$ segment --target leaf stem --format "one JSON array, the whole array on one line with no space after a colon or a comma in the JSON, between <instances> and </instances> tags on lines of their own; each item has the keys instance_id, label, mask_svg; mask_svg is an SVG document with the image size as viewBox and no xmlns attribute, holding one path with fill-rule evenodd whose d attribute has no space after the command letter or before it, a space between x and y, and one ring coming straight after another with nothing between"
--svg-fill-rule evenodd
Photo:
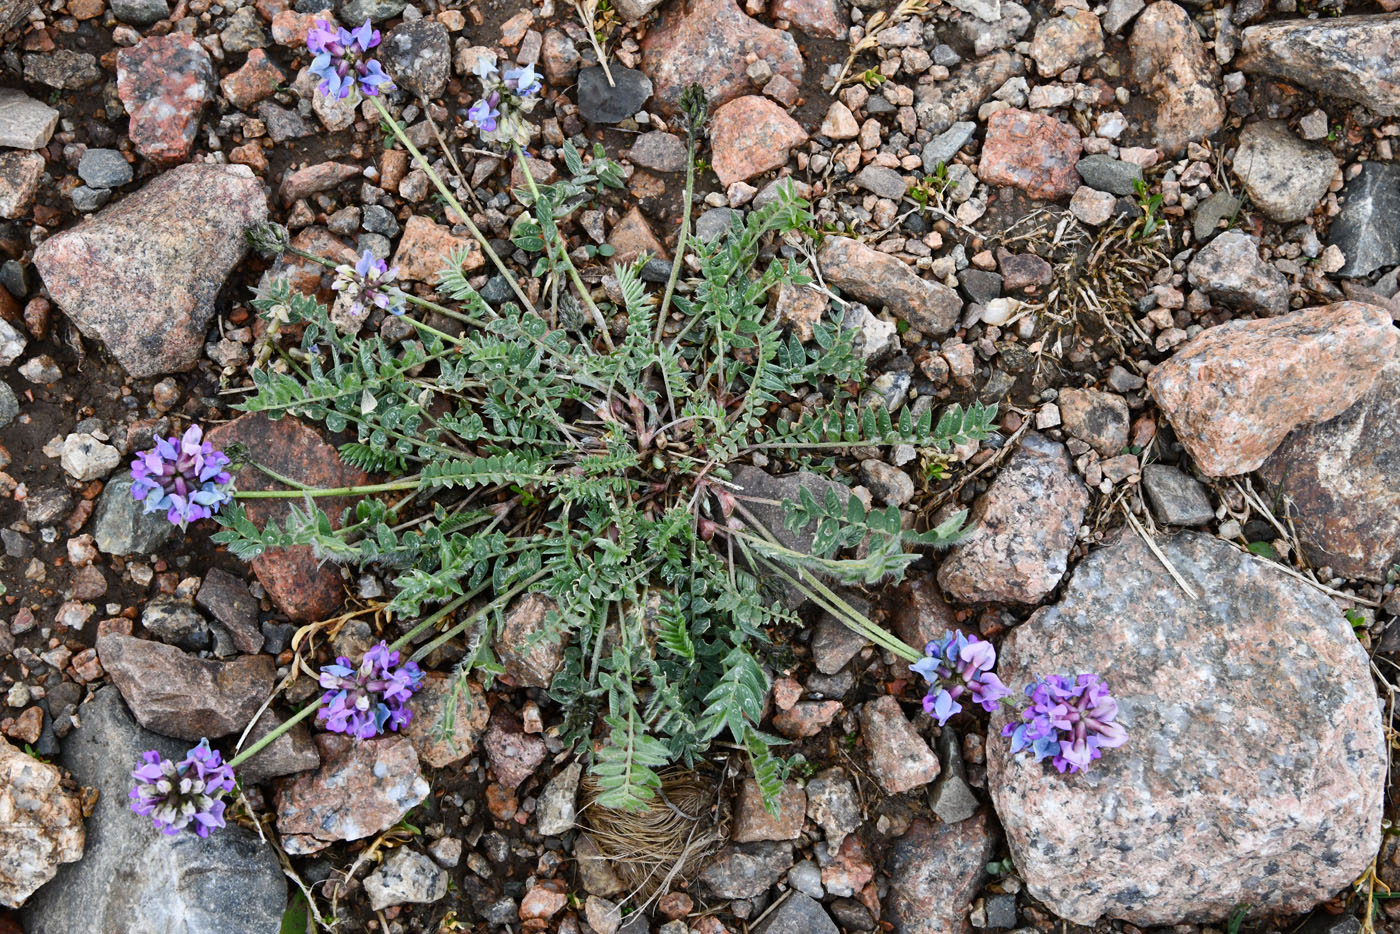
<instances>
[{"instance_id":1,"label":"leaf stem","mask_svg":"<svg viewBox=\"0 0 1400 934\"><path fill-rule=\"evenodd\" d=\"M415 478L376 484L327 488L306 488L290 490L273 490L235 491L234 495L235 499L271 499L311 497L332 497L415 489L420 487L421 481Z\"/></svg>"},{"instance_id":2,"label":"leaf stem","mask_svg":"<svg viewBox=\"0 0 1400 934\"><path fill-rule=\"evenodd\" d=\"M318 710L321 705L320 698L318 697L251 745L238 753L225 764L235 768L265 748L290 730L300 722Z\"/></svg>"}]
</instances>

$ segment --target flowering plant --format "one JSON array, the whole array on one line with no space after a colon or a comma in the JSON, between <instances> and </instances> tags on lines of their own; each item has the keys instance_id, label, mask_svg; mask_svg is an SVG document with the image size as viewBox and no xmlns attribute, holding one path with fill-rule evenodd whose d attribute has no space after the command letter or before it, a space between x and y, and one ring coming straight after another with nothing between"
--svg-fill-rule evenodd
<instances>
[{"instance_id":1,"label":"flowering plant","mask_svg":"<svg viewBox=\"0 0 1400 934\"><path fill-rule=\"evenodd\" d=\"M402 315L405 311L405 295L394 285L398 272L398 267L390 269L384 260L377 258L367 249L354 266L343 264L336 267L336 275L332 287L338 294L332 313L335 320L346 330L357 330L371 307L377 307L395 315Z\"/></svg>"},{"instance_id":2,"label":"flowering plant","mask_svg":"<svg viewBox=\"0 0 1400 934\"><path fill-rule=\"evenodd\" d=\"M1073 679L1058 674L1038 679L1024 689L1032 704L1022 712L1022 722L1006 724L1001 734L1011 738L1013 754L1029 749L1038 761L1049 759L1059 772L1076 772L1087 768L1092 761L1101 757L1103 749L1119 747L1126 742L1127 734L1123 725L1117 722L1118 706L1108 687L1096 674L1084 673Z\"/></svg>"},{"instance_id":3,"label":"flowering plant","mask_svg":"<svg viewBox=\"0 0 1400 934\"><path fill-rule=\"evenodd\" d=\"M996 662L996 652L992 645L976 636L955 631L927 644L924 657L909 667L929 681L931 687L923 700L924 709L942 725L951 717L963 709L958 699L966 695L988 712L998 710L1000 699L1012 693L991 670Z\"/></svg>"},{"instance_id":4,"label":"flowering plant","mask_svg":"<svg viewBox=\"0 0 1400 934\"><path fill-rule=\"evenodd\" d=\"M523 118L537 104L542 86L540 77L530 65L506 70L502 73L493 59L482 57L472 70L483 86L483 95L466 112L467 122L478 130L485 141L513 142L523 145L529 141L529 129Z\"/></svg>"},{"instance_id":5,"label":"flowering plant","mask_svg":"<svg viewBox=\"0 0 1400 934\"><path fill-rule=\"evenodd\" d=\"M401 655L382 641L367 651L357 668L344 656L338 657L336 663L321 667L319 682L326 692L321 699L322 707L317 716L329 731L346 733L358 739L370 739L388 730L396 731L410 722L413 713L405 704L421 686L424 674L415 662L409 661L397 667Z\"/></svg>"},{"instance_id":6,"label":"flowering plant","mask_svg":"<svg viewBox=\"0 0 1400 934\"><path fill-rule=\"evenodd\" d=\"M309 68L311 73L322 79L319 89L322 94L340 99L346 98L356 87L367 96L374 97L382 90L392 90L394 85L377 60L368 57L368 51L380 44L381 33L371 27L371 21L367 18L361 26L352 31L316 20L307 35L307 48L315 56Z\"/></svg>"},{"instance_id":7,"label":"flowering plant","mask_svg":"<svg viewBox=\"0 0 1400 934\"><path fill-rule=\"evenodd\" d=\"M145 513L166 510L167 520L183 529L190 522L210 517L232 499L230 472L225 469L230 463L229 457L204 439L201 427L192 424L181 437L156 438L154 448L138 455L131 463L132 495L136 500L145 502Z\"/></svg>"},{"instance_id":8,"label":"flowering plant","mask_svg":"<svg viewBox=\"0 0 1400 934\"><path fill-rule=\"evenodd\" d=\"M138 783L129 793L132 810L141 815L151 817L155 828L167 835L176 835L187 829L204 839L214 830L225 826L223 796L233 790L235 778L232 766L223 762L219 752L210 748L208 740L204 739L186 753L186 757L178 763L163 758L153 749L142 754L143 765L131 773Z\"/></svg>"}]
</instances>

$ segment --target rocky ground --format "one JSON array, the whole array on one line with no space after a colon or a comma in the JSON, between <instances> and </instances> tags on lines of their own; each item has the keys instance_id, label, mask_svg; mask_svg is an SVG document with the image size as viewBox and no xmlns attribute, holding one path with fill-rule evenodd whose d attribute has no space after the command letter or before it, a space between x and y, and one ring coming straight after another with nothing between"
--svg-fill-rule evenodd
<instances>
[{"instance_id":1,"label":"rocky ground","mask_svg":"<svg viewBox=\"0 0 1400 934\"><path fill-rule=\"evenodd\" d=\"M605 38L612 86L576 10L563 4L194 0L0 0L6 43L0 53L0 581L5 588L0 636L0 906L1 932L274 932L304 886L325 921L344 931L792 932L1193 931L1268 931L1351 932L1400 924L1388 757L1400 651L1400 237L1400 16L1393 1L1061 2L802 0L614 0L590 24ZM903 585L866 594L874 616L913 645L956 625L998 643L1004 680L1049 669L1100 670L1114 685L1134 740L1071 781L1007 754L1001 714L933 725L904 666L827 618L778 636L770 725L814 764L770 817L737 759L703 771L702 811L722 816L715 846L648 904L589 816L545 686L560 660L546 645L522 648L543 615L529 600L513 608L496 646L508 676L461 696L432 674L410 732L363 745L299 727L244 767L238 824L204 842L159 837L126 809L128 773L144 748L175 754L200 737L261 736L282 714L262 703L293 670L292 636L306 621L338 620L320 654L357 654L378 638L384 584L290 550L246 565L209 543L207 523L182 534L132 501L126 460L159 436L198 420L303 482L339 486L364 479L310 426L233 417L263 325L250 308L253 287L273 274L328 295L320 269L250 255L241 232L263 218L287 224L299 246L342 260L368 248L424 289L447 252L471 245L369 107L315 97L303 38L317 14L384 29L383 61L403 89L390 102L443 174L464 179L477 225L503 242L515 211L509 163L459 130L482 49L540 66L547 84L530 151L542 178L560 170L563 141L600 142L627 167L626 189L569 227L573 243L670 258L682 209L685 150L675 110L687 84L704 86L713 111L694 208L696 235L711 238L790 177L815 206L820 289L774 297L799 338L831 312L858 331L872 386L890 409L977 400L1000 405L1000 431L939 480L907 450L844 459L874 499L925 519L968 504L978 527L948 553L924 557ZM492 302L507 296L477 251L473 283ZM424 726L455 704L455 742ZM599 256L584 269L591 288L616 288ZM304 675L286 691L291 703L315 691Z\"/></svg>"}]
</instances>

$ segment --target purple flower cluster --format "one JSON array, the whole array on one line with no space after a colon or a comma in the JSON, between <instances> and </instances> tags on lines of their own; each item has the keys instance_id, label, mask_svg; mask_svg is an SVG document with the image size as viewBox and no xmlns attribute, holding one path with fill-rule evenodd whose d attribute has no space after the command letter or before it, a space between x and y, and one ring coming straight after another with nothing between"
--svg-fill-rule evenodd
<instances>
[{"instance_id":1,"label":"purple flower cluster","mask_svg":"<svg viewBox=\"0 0 1400 934\"><path fill-rule=\"evenodd\" d=\"M964 708L957 700L966 695L988 712L998 710L1000 699L1012 693L991 670L996 662L996 652L992 645L976 636L954 631L926 645L926 656L909 667L928 681L931 687L923 700L924 709L942 725Z\"/></svg>"},{"instance_id":2,"label":"purple flower cluster","mask_svg":"<svg viewBox=\"0 0 1400 934\"><path fill-rule=\"evenodd\" d=\"M226 468L230 462L229 457L203 439L202 428L192 424L181 437L157 438L153 449L139 454L131 463L132 495L136 500L145 502L145 513L166 510L168 521L183 528L190 522L210 517L234 497L229 489L232 479Z\"/></svg>"},{"instance_id":3,"label":"purple flower cluster","mask_svg":"<svg viewBox=\"0 0 1400 934\"><path fill-rule=\"evenodd\" d=\"M532 109L542 88L540 76L530 65L508 69L502 75L495 61L489 58L481 58L472 70L483 86L483 95L466 112L467 123L476 128L488 139L519 138L522 125L519 115Z\"/></svg>"},{"instance_id":4,"label":"purple flower cluster","mask_svg":"<svg viewBox=\"0 0 1400 934\"><path fill-rule=\"evenodd\" d=\"M346 98L356 86L367 96L376 96L380 90L392 90L394 86L376 59L368 57L369 50L379 45L381 33L373 28L368 17L363 25L352 31L317 20L307 34L307 48L315 56L309 68L311 73L322 79L319 89L322 94L340 99Z\"/></svg>"},{"instance_id":5,"label":"purple flower cluster","mask_svg":"<svg viewBox=\"0 0 1400 934\"><path fill-rule=\"evenodd\" d=\"M335 664L322 666L319 677L320 685L326 689L317 717L330 731L350 734L358 739L370 739L388 730L396 731L410 722L412 714L406 703L421 686L424 674L415 662L409 661L397 667L401 653L389 649L383 641L366 652L357 669L347 657L338 657Z\"/></svg>"},{"instance_id":6,"label":"purple flower cluster","mask_svg":"<svg viewBox=\"0 0 1400 934\"><path fill-rule=\"evenodd\" d=\"M1120 747L1126 742L1127 734L1123 725L1117 722L1118 706L1107 685L1095 674L1087 673L1072 679L1057 674L1038 679L1024 689L1031 703L1022 713L1022 722L1007 724L1002 731L1003 736L1011 737L1013 754L1029 748L1038 761L1050 759L1059 772L1076 772L1088 768L1090 763L1102 755L1102 749Z\"/></svg>"},{"instance_id":7,"label":"purple flower cluster","mask_svg":"<svg viewBox=\"0 0 1400 934\"><path fill-rule=\"evenodd\" d=\"M405 310L403 293L393 285L398 273L397 267L389 269L385 261L375 257L370 251L366 250L353 268L347 264L338 265L332 288L339 293L346 304L346 309L351 316L357 318L363 317L372 305L396 315L402 315Z\"/></svg>"},{"instance_id":8,"label":"purple flower cluster","mask_svg":"<svg viewBox=\"0 0 1400 934\"><path fill-rule=\"evenodd\" d=\"M132 811L151 818L155 828L167 835L176 835L186 829L205 839L213 830L225 827L224 813L226 805L222 797L233 790L235 778L232 767L222 761L220 753L210 747L207 738L186 752L186 757L178 763L163 758L153 749L142 754L143 765L130 774L138 783L129 793Z\"/></svg>"}]
</instances>

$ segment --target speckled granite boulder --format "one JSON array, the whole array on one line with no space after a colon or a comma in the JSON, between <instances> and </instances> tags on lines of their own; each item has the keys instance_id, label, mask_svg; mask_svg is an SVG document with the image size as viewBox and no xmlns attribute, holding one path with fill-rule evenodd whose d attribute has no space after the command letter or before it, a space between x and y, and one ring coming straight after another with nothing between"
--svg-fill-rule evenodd
<instances>
[{"instance_id":1,"label":"speckled granite boulder","mask_svg":"<svg viewBox=\"0 0 1400 934\"><path fill-rule=\"evenodd\" d=\"M1400 338L1385 309L1353 301L1310 308L1268 320L1235 320L1202 332L1151 373L1148 388L1202 472L1211 476L1230 476L1257 470L1291 430L1338 416L1371 388L1378 373L1377 361L1387 359Z\"/></svg>"},{"instance_id":2,"label":"speckled granite boulder","mask_svg":"<svg viewBox=\"0 0 1400 934\"><path fill-rule=\"evenodd\" d=\"M1277 77L1322 93L1361 103L1382 116L1400 116L1400 61L1393 52L1400 41L1400 13L1386 14L1313 19L1292 19L1249 27L1244 31L1239 65L1245 72Z\"/></svg>"},{"instance_id":3,"label":"speckled granite boulder","mask_svg":"<svg viewBox=\"0 0 1400 934\"><path fill-rule=\"evenodd\" d=\"M1198 596L1187 596L1138 535L1124 533L1080 562L1059 604L1039 610L1001 645L999 673L1008 684L1025 684L1034 673L1099 671L1120 701L1120 721L1129 728L1128 744L1105 753L1088 772L1065 776L1025 755L1012 757L999 729L1012 717L1006 709L992 717L987 781L1016 863L1032 894L1070 922L1087 925L1106 915L1142 926L1223 920L1239 903L1286 915L1303 913L1347 885L1363 870L1379 847L1386 754L1378 702L1365 654L1339 609L1326 596L1223 541L1192 531L1156 542Z\"/></svg>"},{"instance_id":4,"label":"speckled granite boulder","mask_svg":"<svg viewBox=\"0 0 1400 934\"><path fill-rule=\"evenodd\" d=\"M1088 492L1073 471L1065 446L1034 432L1028 432L989 488L972 506L968 519L973 531L952 549L939 570L938 581L947 597L964 602L1036 603L1056 587L1066 571L1069 550L1073 545L1088 502Z\"/></svg>"}]
</instances>

